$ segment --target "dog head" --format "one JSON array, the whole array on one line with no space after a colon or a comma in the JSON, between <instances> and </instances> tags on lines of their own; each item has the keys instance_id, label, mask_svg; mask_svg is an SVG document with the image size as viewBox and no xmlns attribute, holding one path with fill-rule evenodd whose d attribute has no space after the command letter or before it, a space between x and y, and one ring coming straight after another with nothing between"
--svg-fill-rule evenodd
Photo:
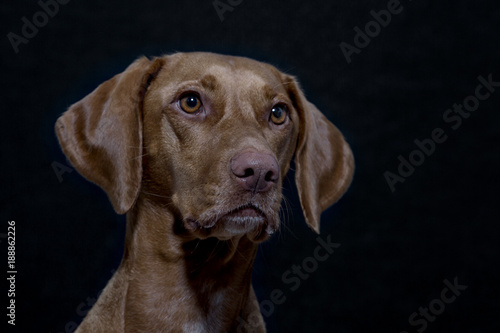
<instances>
[{"instance_id":1,"label":"dog head","mask_svg":"<svg viewBox=\"0 0 500 333\"><path fill-rule=\"evenodd\" d=\"M120 74L105 82L83 99L70 107L56 122L56 132L63 150L70 161L82 175L105 190L117 212L121 214L130 210L141 196L147 199L155 209L167 209L172 211L185 232L198 238L215 237L223 239L244 235L255 241L264 240L279 227L279 211L282 199L281 184L295 155L296 183L306 223L318 233L321 212L340 198L350 184L354 166L352 153L339 130L312 104L307 101L294 78L267 64L245 58L203 53L179 53L154 59L140 58Z\"/></svg>"}]
</instances>

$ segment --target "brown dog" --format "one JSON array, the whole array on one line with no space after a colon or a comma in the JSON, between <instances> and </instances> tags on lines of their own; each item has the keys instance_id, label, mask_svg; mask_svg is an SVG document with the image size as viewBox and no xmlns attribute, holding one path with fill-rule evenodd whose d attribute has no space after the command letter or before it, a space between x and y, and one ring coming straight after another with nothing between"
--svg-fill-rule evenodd
<instances>
[{"instance_id":1,"label":"brown dog","mask_svg":"<svg viewBox=\"0 0 500 333\"><path fill-rule=\"evenodd\" d=\"M204 53L180 53L153 59L140 58L120 74L105 82L82 100L73 105L57 121L56 132L64 153L82 175L105 190L118 214L128 213L124 255L121 265L76 332L236 332L240 321L258 312L252 319L253 332L265 332L265 327L251 284L252 267L258 244L278 229L282 181L295 155L296 183L306 222L314 231L319 232L321 212L340 198L350 184L354 166L351 150L341 134L304 96L293 77L282 73L270 65L244 58Z\"/></svg>"}]
</instances>

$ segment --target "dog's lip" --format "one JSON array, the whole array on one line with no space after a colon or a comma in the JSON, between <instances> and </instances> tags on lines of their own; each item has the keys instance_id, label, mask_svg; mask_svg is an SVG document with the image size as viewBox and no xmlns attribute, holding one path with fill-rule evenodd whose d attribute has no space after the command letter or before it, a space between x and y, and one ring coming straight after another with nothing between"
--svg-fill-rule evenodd
<instances>
[{"instance_id":1,"label":"dog's lip","mask_svg":"<svg viewBox=\"0 0 500 333\"><path fill-rule=\"evenodd\" d=\"M256 206L251 204L246 204L230 211L228 213L224 214L223 219L224 217L231 218L259 218L266 219L266 217L262 210Z\"/></svg>"},{"instance_id":2,"label":"dog's lip","mask_svg":"<svg viewBox=\"0 0 500 333\"><path fill-rule=\"evenodd\" d=\"M221 221L242 221L248 219L260 220L261 222L265 222L267 219L265 213L261 209L256 206L252 204L245 204L221 213L217 219L209 219L212 221L204 225L203 225L196 219L192 218L188 218L187 221L193 229L210 229L214 227Z\"/></svg>"}]
</instances>

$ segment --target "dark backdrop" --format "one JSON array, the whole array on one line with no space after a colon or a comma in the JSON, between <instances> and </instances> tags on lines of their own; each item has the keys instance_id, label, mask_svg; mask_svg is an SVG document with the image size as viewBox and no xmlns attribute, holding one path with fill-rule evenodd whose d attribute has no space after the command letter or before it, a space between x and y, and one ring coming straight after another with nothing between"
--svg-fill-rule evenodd
<instances>
[{"instance_id":1,"label":"dark backdrop","mask_svg":"<svg viewBox=\"0 0 500 333\"><path fill-rule=\"evenodd\" d=\"M121 259L124 233L124 217L115 214L103 191L67 168L53 131L54 120L72 103L84 97L100 83L121 71L139 55L158 55L180 51L209 51L250 57L271 63L299 78L308 97L340 128L353 150L357 162L353 185L340 201L322 215L321 238L341 245L325 260L314 265L313 257L318 237L305 226L292 179L288 180L284 190L290 204L282 232L261 246L254 270L254 283L259 299L263 302L269 332L499 332L500 288L498 211L500 88L493 85L476 90L482 79L500 82L498 37L500 30L500 8L495 2L409 0L371 1L291 1L231 0L232 6L219 16L212 1L60 1L59 8L46 6L52 17L38 13L52 0L4 2L0 6L2 14L1 73L1 266L7 276L7 221L16 221L16 327L9 326L9 332L70 332L106 283ZM278 305L270 302L272 289L281 289L286 299ZM304 264L310 272L306 277L288 273L295 266ZM7 311L7 286L3 277L1 308ZM411 158L417 165L412 172L408 165L398 171L398 165ZM449 110L468 102L462 116ZM433 150L428 140L441 128ZM393 192L386 179L387 171L395 183ZM340 45L351 52L348 63ZM34 20L39 26L35 31L27 26ZM366 28L370 29L368 37L358 36ZM382 11L392 9L391 20ZM378 12L383 25L373 20ZM282 276L296 277L293 284ZM415 140L427 145L420 149ZM219 0L227 6L230 0Z\"/></svg>"}]
</instances>

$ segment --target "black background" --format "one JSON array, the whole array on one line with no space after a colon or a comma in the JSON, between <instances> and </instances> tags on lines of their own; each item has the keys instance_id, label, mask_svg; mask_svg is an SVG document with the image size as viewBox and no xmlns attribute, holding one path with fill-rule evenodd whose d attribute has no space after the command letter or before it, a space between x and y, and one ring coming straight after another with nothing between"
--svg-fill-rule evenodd
<instances>
[{"instance_id":1,"label":"black background","mask_svg":"<svg viewBox=\"0 0 500 333\"><path fill-rule=\"evenodd\" d=\"M282 231L260 247L254 271L254 283L259 300L269 299L272 289L282 289L287 300L266 317L269 332L416 332L422 325L410 326L409 315L440 297L446 279L468 287L427 326L425 332L499 332L500 294L498 199L500 87L454 131L442 118L445 111L474 93L480 75L500 82L499 60L500 7L495 2L402 0L403 9L348 64L339 46L342 41L353 45L356 25L362 29L373 19L369 11L386 9L388 1L269 1L243 0L220 19L211 1L93 1L73 0L59 7L58 11L16 54L6 35L10 32L20 35L24 16L30 20L42 8L34 1L5 1L0 5L2 33L1 52L1 252L2 270L7 272L7 221L16 220L17 307L16 326L8 331L29 332L68 332L83 319L81 314L106 283L121 259L124 233L124 216L115 215L105 193L74 172L64 173L59 181L52 163L66 164L52 129L57 117L68 107L143 54L152 56L179 51L207 51L246 56L271 63L298 77L308 97L339 127L352 147L357 162L353 184L341 201L322 214L322 236L342 245L293 291L282 279L283 273L314 254L317 236L305 226L292 179L286 182L284 192L290 205ZM399 154L406 158L417 148L413 140L429 138L434 128L442 128L448 137L412 174L391 193L383 172L397 173ZM4 312L7 305L5 278L1 290Z\"/></svg>"}]
</instances>

